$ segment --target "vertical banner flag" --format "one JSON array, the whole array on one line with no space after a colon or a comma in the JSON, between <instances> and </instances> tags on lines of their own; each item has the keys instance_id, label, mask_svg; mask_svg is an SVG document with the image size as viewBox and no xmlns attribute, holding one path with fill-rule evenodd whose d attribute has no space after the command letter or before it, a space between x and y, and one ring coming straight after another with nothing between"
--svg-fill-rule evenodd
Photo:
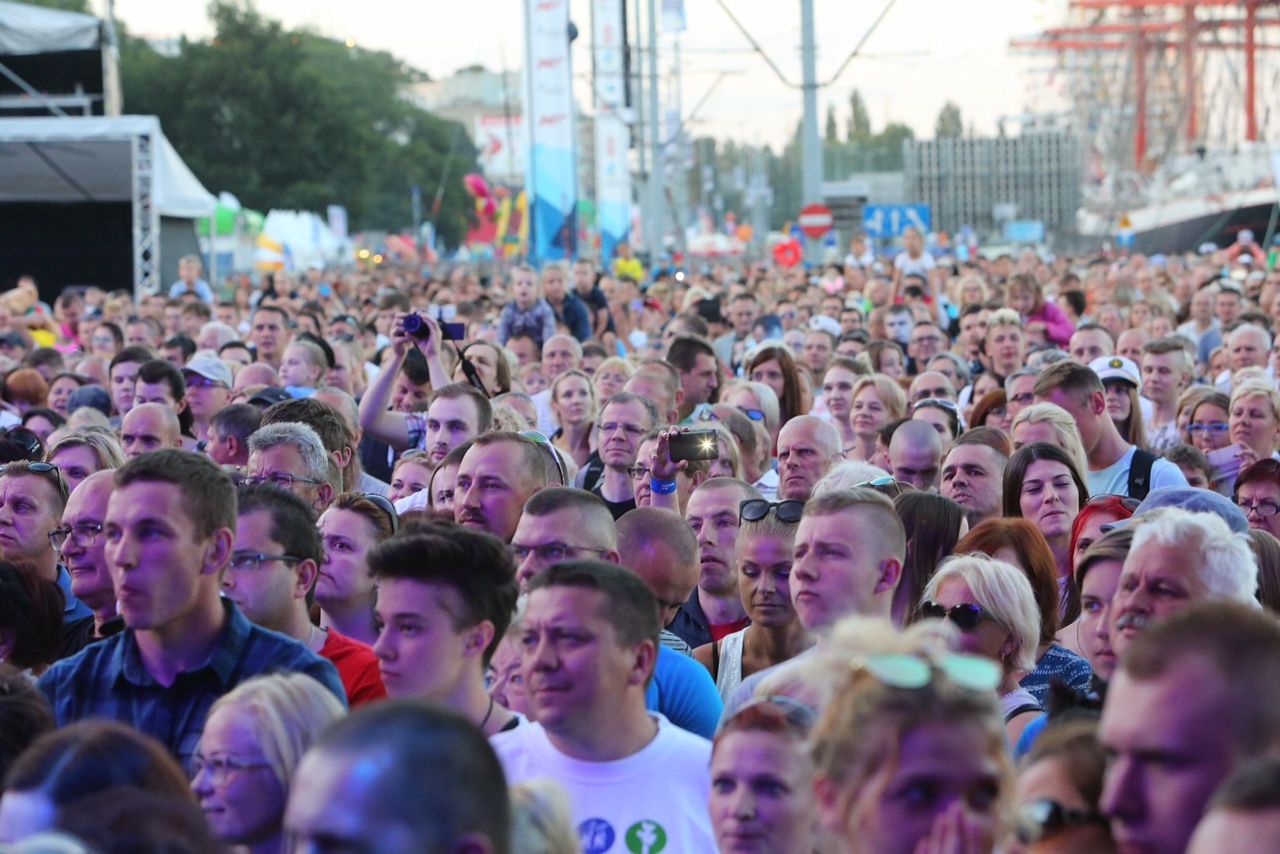
<instances>
[{"instance_id":1,"label":"vertical banner flag","mask_svg":"<svg viewBox=\"0 0 1280 854\"><path fill-rule=\"evenodd\" d=\"M622 114L625 104L624 47L623 40L624 12L622 0L593 0L592 13L596 120L595 127L596 216L601 242L601 258L606 262L613 257L615 246L628 240L631 215L631 186L628 161L629 129Z\"/></svg>"},{"instance_id":2,"label":"vertical banner flag","mask_svg":"<svg viewBox=\"0 0 1280 854\"><path fill-rule=\"evenodd\" d=\"M528 153L525 184L529 202L530 230L529 258L536 266L546 261L571 258L574 254L576 195L575 142L569 37L569 0L525 0L526 51L524 112Z\"/></svg>"}]
</instances>

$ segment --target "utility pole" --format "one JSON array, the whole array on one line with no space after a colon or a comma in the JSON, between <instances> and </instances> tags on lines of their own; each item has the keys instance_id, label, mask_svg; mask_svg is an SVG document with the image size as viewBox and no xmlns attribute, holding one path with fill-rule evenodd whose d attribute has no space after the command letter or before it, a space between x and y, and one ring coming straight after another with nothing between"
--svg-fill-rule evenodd
<instances>
[{"instance_id":1,"label":"utility pole","mask_svg":"<svg viewBox=\"0 0 1280 854\"><path fill-rule=\"evenodd\" d=\"M822 153L818 124L815 22L814 17L814 0L801 0L803 91L803 115L801 133L802 177L802 204L821 203ZM805 237L806 259L812 262L819 262L820 242Z\"/></svg>"},{"instance_id":2,"label":"utility pole","mask_svg":"<svg viewBox=\"0 0 1280 854\"><path fill-rule=\"evenodd\" d=\"M646 186L647 204L644 232L648 246L650 266L655 263L662 250L663 234L665 228L663 183L665 175L659 94L658 63L658 20L656 0L648 0L649 120L650 162L649 179Z\"/></svg>"}]
</instances>

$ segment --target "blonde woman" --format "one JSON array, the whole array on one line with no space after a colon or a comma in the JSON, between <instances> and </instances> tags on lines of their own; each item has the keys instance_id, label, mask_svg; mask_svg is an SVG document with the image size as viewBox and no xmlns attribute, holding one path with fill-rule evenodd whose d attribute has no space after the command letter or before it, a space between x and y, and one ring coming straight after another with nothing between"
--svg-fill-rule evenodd
<instances>
[{"instance_id":1,"label":"blonde woman","mask_svg":"<svg viewBox=\"0 0 1280 854\"><path fill-rule=\"evenodd\" d=\"M1012 422L1011 430L1014 450L1039 441L1056 446L1070 457L1077 471L1083 474L1088 472L1087 460L1076 421L1067 411L1053 403L1035 403L1021 410Z\"/></svg>"},{"instance_id":2,"label":"blonde woman","mask_svg":"<svg viewBox=\"0 0 1280 854\"><path fill-rule=\"evenodd\" d=\"M107 429L86 427L66 434L52 443L46 452L45 461L57 466L67 483L68 491L74 490L88 476L104 469L117 469L125 463L124 452L116 436Z\"/></svg>"},{"instance_id":3,"label":"blonde woman","mask_svg":"<svg viewBox=\"0 0 1280 854\"><path fill-rule=\"evenodd\" d=\"M279 674L251 678L220 698L209 710L200 743L192 760L194 775L191 784L212 830L223 842L257 854L276 854L287 850L283 821L292 775L303 755L324 729L347 714L341 703L315 679L300 673Z\"/></svg>"},{"instance_id":4,"label":"blonde woman","mask_svg":"<svg viewBox=\"0 0 1280 854\"><path fill-rule=\"evenodd\" d=\"M1249 380L1240 384L1231 395L1228 423L1228 438L1238 449L1235 458L1220 469L1216 482L1219 491L1230 496L1238 471L1259 460L1280 457L1275 453L1280 439L1280 393L1268 382L1261 380Z\"/></svg>"},{"instance_id":5,"label":"blonde woman","mask_svg":"<svg viewBox=\"0 0 1280 854\"><path fill-rule=\"evenodd\" d=\"M592 379L596 400L602 403L623 389L626 383L634 373L634 369L630 362L623 358L615 356L606 359L597 366Z\"/></svg>"},{"instance_id":6,"label":"blonde woman","mask_svg":"<svg viewBox=\"0 0 1280 854\"><path fill-rule=\"evenodd\" d=\"M891 421L905 417L907 404L905 392L895 380L883 374L874 374L858 378L853 387L850 420L855 441L842 449L847 460L870 461L876 452L876 442L878 431Z\"/></svg>"},{"instance_id":7,"label":"blonde woman","mask_svg":"<svg viewBox=\"0 0 1280 854\"><path fill-rule=\"evenodd\" d=\"M550 438L553 445L566 456L574 460L578 467L585 465L592 452L592 434L597 410L595 392L590 377L580 370L572 369L560 374L551 385L551 406L558 428Z\"/></svg>"}]
</instances>

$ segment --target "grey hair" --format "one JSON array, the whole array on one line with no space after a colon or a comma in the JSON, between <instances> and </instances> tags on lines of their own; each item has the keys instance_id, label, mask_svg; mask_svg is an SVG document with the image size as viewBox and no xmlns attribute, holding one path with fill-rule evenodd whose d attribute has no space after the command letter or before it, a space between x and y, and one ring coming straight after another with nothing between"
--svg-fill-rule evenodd
<instances>
[{"instance_id":1,"label":"grey hair","mask_svg":"<svg viewBox=\"0 0 1280 854\"><path fill-rule=\"evenodd\" d=\"M249 448L250 454L261 452L282 445L288 445L296 447L306 469L305 477L324 483L330 483L330 459L318 434L308 425L298 422L279 422L262 427L249 436Z\"/></svg>"},{"instance_id":2,"label":"grey hair","mask_svg":"<svg viewBox=\"0 0 1280 854\"><path fill-rule=\"evenodd\" d=\"M1165 507L1136 516L1133 542L1129 552L1132 557L1151 545L1161 546L1192 557L1191 564L1200 567L1199 572L1211 598L1228 600L1257 607L1258 565L1246 534L1233 532L1223 518L1213 513L1195 513L1175 507Z\"/></svg>"}]
</instances>

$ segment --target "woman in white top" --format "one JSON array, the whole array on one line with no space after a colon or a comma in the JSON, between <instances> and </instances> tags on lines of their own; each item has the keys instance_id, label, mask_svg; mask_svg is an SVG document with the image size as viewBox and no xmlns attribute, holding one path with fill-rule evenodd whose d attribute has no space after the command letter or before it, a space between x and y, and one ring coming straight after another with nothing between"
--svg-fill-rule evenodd
<instances>
[{"instance_id":1,"label":"woman in white top","mask_svg":"<svg viewBox=\"0 0 1280 854\"><path fill-rule=\"evenodd\" d=\"M803 501L791 500L774 503L759 498L742 501L736 545L738 585L745 611L751 622L747 627L694 650L694 657L709 670L723 699L727 702L746 676L788 660L808 648L810 640L797 618L788 592L795 531L803 509Z\"/></svg>"}]
</instances>

